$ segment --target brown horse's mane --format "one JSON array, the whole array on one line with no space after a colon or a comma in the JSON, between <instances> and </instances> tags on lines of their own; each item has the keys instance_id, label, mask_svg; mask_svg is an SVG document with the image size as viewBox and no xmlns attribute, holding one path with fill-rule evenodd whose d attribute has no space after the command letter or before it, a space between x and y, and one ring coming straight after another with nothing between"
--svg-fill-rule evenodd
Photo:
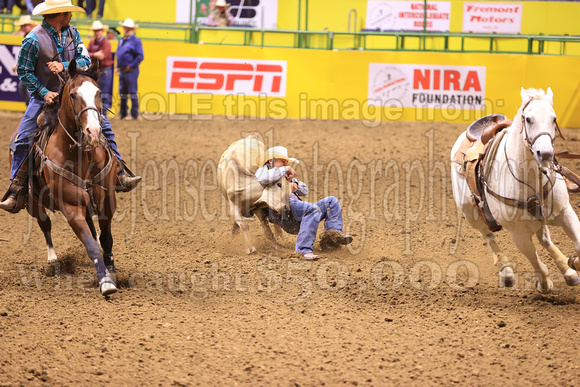
<instances>
[{"instance_id":1,"label":"brown horse's mane","mask_svg":"<svg viewBox=\"0 0 580 387\"><path fill-rule=\"evenodd\" d=\"M43 107L44 118L42 123L38 126L37 135L41 133L46 130L54 130L58 124L58 117L61 104L61 97L63 89L66 84L67 83L63 83L60 88L58 94L59 94L58 98L54 100L52 104L45 103ZM92 79L98 83L99 78L99 74L97 70L92 68L97 66L92 66L86 70L75 69L74 77L79 76L84 76L88 77ZM65 73L67 77L67 81L70 80L70 76L68 72Z\"/></svg>"}]
</instances>

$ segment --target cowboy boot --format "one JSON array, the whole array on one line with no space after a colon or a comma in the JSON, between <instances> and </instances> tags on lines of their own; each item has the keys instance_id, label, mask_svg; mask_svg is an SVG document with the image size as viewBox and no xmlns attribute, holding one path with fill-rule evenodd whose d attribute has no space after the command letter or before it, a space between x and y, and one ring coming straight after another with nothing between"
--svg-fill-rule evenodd
<instances>
[{"instance_id":1,"label":"cowboy boot","mask_svg":"<svg viewBox=\"0 0 580 387\"><path fill-rule=\"evenodd\" d=\"M117 162L117 181L116 192L128 192L135 188L142 179L140 176L136 176L126 165L123 161L118 159Z\"/></svg>"},{"instance_id":2,"label":"cowboy boot","mask_svg":"<svg viewBox=\"0 0 580 387\"><path fill-rule=\"evenodd\" d=\"M15 177L12 181L8 190L4 196L2 202L0 202L0 209L13 213L17 213L24 207L25 203L25 191L27 187L28 172L27 170L26 163L25 162L21 168L18 171Z\"/></svg>"}]
</instances>

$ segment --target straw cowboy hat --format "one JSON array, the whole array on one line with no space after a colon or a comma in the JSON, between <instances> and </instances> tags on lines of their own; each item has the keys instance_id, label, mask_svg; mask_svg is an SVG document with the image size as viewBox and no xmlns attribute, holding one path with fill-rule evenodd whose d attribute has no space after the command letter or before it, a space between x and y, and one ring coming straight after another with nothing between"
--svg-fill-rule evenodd
<instances>
[{"instance_id":1,"label":"straw cowboy hat","mask_svg":"<svg viewBox=\"0 0 580 387\"><path fill-rule=\"evenodd\" d=\"M123 27L134 29L139 27L139 25L134 23L133 19L131 18L127 18L124 22L120 22L119 25Z\"/></svg>"},{"instance_id":2,"label":"straw cowboy hat","mask_svg":"<svg viewBox=\"0 0 580 387\"><path fill-rule=\"evenodd\" d=\"M280 159L297 163L299 163L298 159L288 157L288 152L286 148L282 146L275 146L262 153L258 155L256 161L257 161L257 165L262 166L270 159Z\"/></svg>"},{"instance_id":3,"label":"straw cowboy hat","mask_svg":"<svg viewBox=\"0 0 580 387\"><path fill-rule=\"evenodd\" d=\"M14 24L16 26L31 25L35 26L39 23L31 19L32 18L28 15L23 15L25 16L21 16L18 21L15 21Z\"/></svg>"},{"instance_id":4,"label":"straw cowboy hat","mask_svg":"<svg viewBox=\"0 0 580 387\"><path fill-rule=\"evenodd\" d=\"M37 5L33 10L32 15L39 15L52 14L66 12L76 12L76 11L85 13L84 9L80 7L72 5L72 0L46 0L46 1Z\"/></svg>"},{"instance_id":5,"label":"straw cowboy hat","mask_svg":"<svg viewBox=\"0 0 580 387\"><path fill-rule=\"evenodd\" d=\"M109 27L110 26L104 25L103 25L101 21L97 20L95 20L92 25L92 28L90 28L94 31L100 30L104 30L104 32L108 31Z\"/></svg>"},{"instance_id":6,"label":"straw cowboy hat","mask_svg":"<svg viewBox=\"0 0 580 387\"><path fill-rule=\"evenodd\" d=\"M226 1L224 0L217 0L215 4L216 7L230 7L231 4L230 3L226 3Z\"/></svg>"}]
</instances>

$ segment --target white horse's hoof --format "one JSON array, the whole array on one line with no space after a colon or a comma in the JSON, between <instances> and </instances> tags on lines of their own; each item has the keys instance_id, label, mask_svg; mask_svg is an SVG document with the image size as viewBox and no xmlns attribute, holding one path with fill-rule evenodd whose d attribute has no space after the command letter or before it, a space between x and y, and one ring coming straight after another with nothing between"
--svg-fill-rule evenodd
<instances>
[{"instance_id":1,"label":"white horse's hoof","mask_svg":"<svg viewBox=\"0 0 580 387\"><path fill-rule=\"evenodd\" d=\"M536 285L536 290L541 294L550 294L553 288L553 282L549 279L546 280L547 286L546 288L543 288L540 280L537 280Z\"/></svg>"},{"instance_id":2,"label":"white horse's hoof","mask_svg":"<svg viewBox=\"0 0 580 387\"><path fill-rule=\"evenodd\" d=\"M103 296L107 296L113 294L118 291L115 285L115 284L109 282L103 283L100 288L101 293Z\"/></svg>"},{"instance_id":3,"label":"white horse's hoof","mask_svg":"<svg viewBox=\"0 0 580 387\"><path fill-rule=\"evenodd\" d=\"M565 273L564 272L564 277L565 281L568 286L576 286L580 284L580 278L575 270L571 269L567 269Z\"/></svg>"},{"instance_id":4,"label":"white horse's hoof","mask_svg":"<svg viewBox=\"0 0 580 387\"><path fill-rule=\"evenodd\" d=\"M253 253L257 251L257 250L253 245L251 248L247 248L246 251L246 252L248 255Z\"/></svg>"},{"instance_id":5,"label":"white horse's hoof","mask_svg":"<svg viewBox=\"0 0 580 387\"><path fill-rule=\"evenodd\" d=\"M568 264L569 267L574 270L578 270L579 269L575 266L578 260L578 256L575 254L573 254L573 255L569 257Z\"/></svg>"},{"instance_id":6,"label":"white horse's hoof","mask_svg":"<svg viewBox=\"0 0 580 387\"><path fill-rule=\"evenodd\" d=\"M515 278L514 273L512 268L508 266L506 266L500 270L499 273L500 282L502 286L507 287L513 287L515 284Z\"/></svg>"}]
</instances>

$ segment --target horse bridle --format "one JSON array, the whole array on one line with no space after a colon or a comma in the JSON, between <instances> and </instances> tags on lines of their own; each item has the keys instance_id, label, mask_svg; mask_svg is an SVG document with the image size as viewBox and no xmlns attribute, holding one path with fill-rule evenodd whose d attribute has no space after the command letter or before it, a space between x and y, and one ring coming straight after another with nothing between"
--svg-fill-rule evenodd
<instances>
[{"instance_id":1,"label":"horse bridle","mask_svg":"<svg viewBox=\"0 0 580 387\"><path fill-rule=\"evenodd\" d=\"M92 106L88 106L82 109L78 112L76 112L72 103L72 99L69 92L69 104L72 111L75 117L75 124L76 128L75 133L83 130L80 120L82 114L90 110L97 112L99 123L102 126L103 119L102 114L97 108ZM58 118L59 123L63 128L68 137L73 141L73 145L71 145L71 148L77 146L75 147L83 148L82 144L77 141L69 132L61 121L59 113ZM66 85L70 92L70 85L77 76L76 74L74 77L69 80ZM85 147L85 151L89 151L93 149L89 146Z\"/></svg>"},{"instance_id":2,"label":"horse bridle","mask_svg":"<svg viewBox=\"0 0 580 387\"><path fill-rule=\"evenodd\" d=\"M526 209L532 213L534 206L534 201L539 207L540 214L533 214L538 220L542 220L546 218L543 213L543 202L547 197L554 187L554 183L550 179L545 171L540 168L541 173L549 179L543 187L540 182L540 195L537 190L529 184L516 176L509 161L505 141L504 143L504 153L508 168L512 176L517 181L521 184L527 185L535 194L524 201L516 199L507 198L497 193L487 186L487 182L483 179L486 189L491 195L509 205L515 207ZM526 124L526 119L524 113L525 110L533 99L528 100L522 108L521 117L521 121L522 127L520 133L524 130L525 138L525 143L533 157L533 152L532 147L539 137L546 135L550 137L552 145L553 146L555 139L549 132L545 131L539 133L530 140ZM565 139L556 121L554 122L558 136L565 140ZM549 216L551 217L552 209Z\"/></svg>"},{"instance_id":3,"label":"horse bridle","mask_svg":"<svg viewBox=\"0 0 580 387\"><path fill-rule=\"evenodd\" d=\"M553 146L555 139L555 135L553 138L550 132L544 131L539 133L534 137L530 140L526 124L526 120L524 112L528 105L532 102L533 98L530 98L526 103L522 109L521 118L521 123L523 132L524 130L526 144L533 155L532 147L539 137L546 135L550 137L552 145ZM554 121L555 126L558 136L564 140L565 139L558 125L557 121Z\"/></svg>"}]
</instances>

